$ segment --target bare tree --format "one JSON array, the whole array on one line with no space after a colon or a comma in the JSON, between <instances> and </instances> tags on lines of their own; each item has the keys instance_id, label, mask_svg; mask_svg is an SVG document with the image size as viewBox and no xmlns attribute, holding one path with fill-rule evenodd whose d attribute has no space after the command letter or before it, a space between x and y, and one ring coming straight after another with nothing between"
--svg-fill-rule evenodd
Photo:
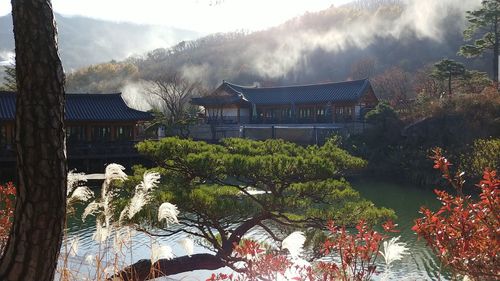
<instances>
[{"instance_id":1,"label":"bare tree","mask_svg":"<svg viewBox=\"0 0 500 281\"><path fill-rule=\"evenodd\" d=\"M0 280L53 280L61 245L66 211L66 179L67 169L65 152L64 115L64 72L58 55L56 38L57 34L50 0L12 0L12 14L15 40L17 85L18 91L16 99L16 129L15 138L17 154L17 195L14 222L6 249L0 263Z\"/></svg>"},{"instance_id":2,"label":"bare tree","mask_svg":"<svg viewBox=\"0 0 500 281\"><path fill-rule=\"evenodd\" d=\"M201 82L197 81L193 82L188 79L183 77L179 72L172 72L171 73L167 73L159 77L152 81L151 85L147 90L148 93L158 98L161 102L161 107L165 114L168 124L176 124L184 120L188 117L190 112L194 112L193 106L189 103L191 98L196 95L200 95L203 91L201 86Z\"/></svg>"},{"instance_id":3,"label":"bare tree","mask_svg":"<svg viewBox=\"0 0 500 281\"><path fill-rule=\"evenodd\" d=\"M417 71L414 77L413 86L414 91L419 95L422 95L426 97L439 98L445 90L441 82L437 80L431 76L432 66L427 66Z\"/></svg>"},{"instance_id":4,"label":"bare tree","mask_svg":"<svg viewBox=\"0 0 500 281\"><path fill-rule=\"evenodd\" d=\"M410 75L401 68L399 67L393 67L378 75L373 78L372 83L376 93L378 94L379 98L386 100L393 106L397 106L398 104L406 102L408 98L408 96L412 91Z\"/></svg>"}]
</instances>

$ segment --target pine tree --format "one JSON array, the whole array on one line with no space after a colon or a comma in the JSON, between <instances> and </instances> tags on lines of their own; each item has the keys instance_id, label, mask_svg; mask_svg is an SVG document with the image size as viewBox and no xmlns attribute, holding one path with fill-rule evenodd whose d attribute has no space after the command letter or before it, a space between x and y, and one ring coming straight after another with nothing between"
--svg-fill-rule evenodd
<instances>
[{"instance_id":1,"label":"pine tree","mask_svg":"<svg viewBox=\"0 0 500 281\"><path fill-rule=\"evenodd\" d=\"M5 89L7 91L17 92L16 72L15 67L16 66L5 66L4 69L6 75L4 78L4 82L2 86L0 86L1 89Z\"/></svg>"},{"instance_id":2,"label":"pine tree","mask_svg":"<svg viewBox=\"0 0 500 281\"><path fill-rule=\"evenodd\" d=\"M452 79L455 77L462 77L467 73L463 64L449 59L443 59L435 64L431 76L436 79L442 81L447 81L448 87L448 93L451 97L452 93Z\"/></svg>"},{"instance_id":3,"label":"pine tree","mask_svg":"<svg viewBox=\"0 0 500 281\"><path fill-rule=\"evenodd\" d=\"M279 140L253 141L244 139L226 139L220 145L175 138L165 138L158 141L147 141L138 145L138 150L151 158L159 166L155 169L162 173L163 182L159 185L156 201L143 214L143 220L135 221L145 227L149 223L156 227L149 230L165 237L182 233L196 237L212 250L214 254L195 254L191 256L159 261L160 273L167 275L199 269L213 269L233 265L238 262L233 253L234 248L251 229L260 229L272 239L278 240L283 239L283 230L296 228L305 229L317 229L319 234L326 226L327 220L333 220L340 225L354 226L360 218L372 223L394 216L393 210L378 208L360 196L342 176L363 166L365 161L349 154L337 146L336 141L331 140L321 147L315 146L304 147ZM179 206L180 213L178 217L181 228L174 228L165 224L152 222L148 218L149 211L165 200ZM139 261L125 270L122 275L136 274L133 280L146 280L150 272L151 261ZM145 170L137 170L138 179Z\"/></svg>"},{"instance_id":4,"label":"pine tree","mask_svg":"<svg viewBox=\"0 0 500 281\"><path fill-rule=\"evenodd\" d=\"M61 247L66 211L66 177L67 173L64 126L64 74L57 50L57 32L50 0L12 0L12 13L16 52L17 95L16 100L16 142L17 164L16 202L13 227L3 256L0 261L0 280L11 281L23 280L27 281L44 280L53 280Z\"/></svg>"},{"instance_id":5,"label":"pine tree","mask_svg":"<svg viewBox=\"0 0 500 281\"><path fill-rule=\"evenodd\" d=\"M477 34L483 37L477 39L471 44L464 45L460 49L459 54L469 58L479 56L489 50L493 50L493 80L498 83L499 51L500 29L500 2L497 0L483 0L481 7L477 10L467 12L467 18L469 22L469 26L464 32L464 38L467 40L472 40L475 34Z\"/></svg>"}]
</instances>

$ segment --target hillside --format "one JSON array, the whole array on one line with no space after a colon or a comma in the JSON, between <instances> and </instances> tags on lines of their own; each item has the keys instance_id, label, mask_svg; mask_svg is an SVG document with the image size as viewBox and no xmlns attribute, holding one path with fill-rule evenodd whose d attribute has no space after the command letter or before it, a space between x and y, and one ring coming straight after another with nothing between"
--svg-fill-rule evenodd
<instances>
[{"instance_id":1,"label":"hillside","mask_svg":"<svg viewBox=\"0 0 500 281\"><path fill-rule=\"evenodd\" d=\"M79 90L98 91L120 90L114 88L123 86L124 81L142 79L149 80L164 72L181 71L184 75L193 79L203 81L207 87L214 87L223 79L242 84L251 84L257 82L264 85L273 85L344 80L377 75L392 67L396 66L410 73L429 65L442 58L446 57L464 62L469 68L487 71L491 68L487 59L466 59L456 54L460 45L464 44L462 32L466 24L465 11L475 8L479 0L457 1L447 0L439 1L364 0L314 13L308 13L268 30L251 33L240 32L210 35L194 41L184 41L171 48L159 48L142 55L129 57L123 63L136 67L138 71L132 71L133 75L125 75L114 77L111 86L98 78L102 76L94 73L92 69L83 70L71 79L69 86ZM96 80L100 86L95 88ZM94 85L86 88L89 83Z\"/></svg>"},{"instance_id":2,"label":"hillside","mask_svg":"<svg viewBox=\"0 0 500 281\"><path fill-rule=\"evenodd\" d=\"M141 80L153 80L164 73L177 72L192 80L202 81L206 88L213 88L223 80L244 84L276 85L347 80L367 77L376 78L383 74L393 77L391 73L406 77L416 77L418 71L445 57L463 62L470 69L490 72L491 64L487 57L472 60L461 57L456 54L460 46L464 44L462 33L466 25L465 12L474 9L481 1L475 0L412 1L408 0L359 0L348 4L313 13L307 13L273 28L257 32L240 32L213 34L193 41L182 41L173 47L159 48L146 52L147 47L156 45L168 46L176 40L196 37L194 32L171 29L158 31L158 27L100 21L83 18L69 18L58 16L62 59L67 71L86 65L93 65L74 71L68 76L67 90L81 92L109 92L134 90L128 96L143 92ZM6 23L8 16L0 19L0 57L10 48Z\"/></svg>"},{"instance_id":3,"label":"hillside","mask_svg":"<svg viewBox=\"0 0 500 281\"><path fill-rule=\"evenodd\" d=\"M201 35L193 31L149 25L142 25L127 23L118 23L82 17L68 17L56 14L59 33L60 54L66 71L70 71L93 64L100 63L112 60L121 60L134 54L139 54L158 47L171 46L182 40L197 38ZM14 49L14 43L12 29L12 23L11 14L0 17L0 64L8 58L12 53Z\"/></svg>"}]
</instances>

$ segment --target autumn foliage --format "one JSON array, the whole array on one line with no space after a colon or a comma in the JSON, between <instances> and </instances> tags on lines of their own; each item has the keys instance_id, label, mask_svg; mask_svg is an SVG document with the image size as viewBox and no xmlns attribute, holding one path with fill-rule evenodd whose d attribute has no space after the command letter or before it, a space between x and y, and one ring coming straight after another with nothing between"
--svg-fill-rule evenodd
<instances>
[{"instance_id":1,"label":"autumn foliage","mask_svg":"<svg viewBox=\"0 0 500 281\"><path fill-rule=\"evenodd\" d=\"M14 204L16 191L14 186L11 182L4 185L0 185L0 254L2 253L6 245L9 234L12 224L12 220L14 212Z\"/></svg>"},{"instance_id":2,"label":"autumn foliage","mask_svg":"<svg viewBox=\"0 0 500 281\"><path fill-rule=\"evenodd\" d=\"M217 274L213 274L205 281L221 281L225 280L228 281L261 280L277 280L278 276L283 276L285 272L293 263L284 255L280 255L268 252L258 242L244 239L239 245L235 246L234 250L236 257L242 260L242 265L238 270L241 274L227 274L221 273Z\"/></svg>"},{"instance_id":3,"label":"autumn foliage","mask_svg":"<svg viewBox=\"0 0 500 281\"><path fill-rule=\"evenodd\" d=\"M242 267L236 269L236 273L230 274L213 274L205 281L246 281L269 280L300 280L319 281L340 280L344 281L351 280L359 281L364 280L369 280L373 274L378 273L375 261L381 254L382 242L389 236L376 231L364 221L360 221L355 227L356 231L349 231L343 226L336 226L333 221L328 224L329 236L322 245L321 256L327 259L322 259L312 264L303 260L291 258L278 251L266 251L259 243L249 240L245 240L235 248L236 256L242 260ZM397 232L391 220L382 225L385 232Z\"/></svg>"},{"instance_id":4,"label":"autumn foliage","mask_svg":"<svg viewBox=\"0 0 500 281\"><path fill-rule=\"evenodd\" d=\"M372 228L364 221L360 221L356 226L357 233L348 232L344 226L340 227L331 222L328 226L330 232L330 236L323 245L325 255L333 254L340 256L340 264L329 262L319 262L318 269L322 277L320 280L370 280L370 278L376 271L376 267L375 262L380 253L381 246L384 239L388 238L388 236L376 231ZM382 225L385 232L397 232L392 221L388 221Z\"/></svg>"},{"instance_id":5,"label":"autumn foliage","mask_svg":"<svg viewBox=\"0 0 500 281\"><path fill-rule=\"evenodd\" d=\"M457 196L452 195L445 191L434 190L442 204L441 208L435 212L425 207L421 208L420 213L424 216L416 220L413 229L420 238L424 239L443 264L448 267L456 274L466 275L475 280L500 280L500 261L499 257L500 249L500 182L495 171L485 170L482 179L476 186L481 190L478 198L463 195L464 177L462 172L451 173L452 164L442 155L440 149L435 149L433 158L434 168L440 170L444 177L457 191Z\"/></svg>"}]
</instances>

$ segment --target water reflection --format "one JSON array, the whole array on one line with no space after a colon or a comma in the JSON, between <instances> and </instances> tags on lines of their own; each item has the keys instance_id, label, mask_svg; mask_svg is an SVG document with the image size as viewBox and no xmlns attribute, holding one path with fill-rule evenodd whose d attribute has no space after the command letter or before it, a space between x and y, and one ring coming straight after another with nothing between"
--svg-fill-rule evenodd
<instances>
[{"instance_id":1,"label":"water reflection","mask_svg":"<svg viewBox=\"0 0 500 281\"><path fill-rule=\"evenodd\" d=\"M379 274L374 276L373 280L381 280L387 276L386 280L449 280L450 276L441 270L438 262L423 241L417 241L417 237L411 229L413 222L419 216L418 209L423 205L432 208L439 208L439 203L431 190L400 184L359 179L352 181L353 185L365 197L373 201L377 205L395 209L398 218L395 222L399 225L398 229L402 232L396 234L401 236L400 242L406 242L410 254L404 256L402 260L394 262L391 266L390 275L386 276ZM91 239L95 228L94 221L83 222L78 218L82 211L81 207L73 218L68 219L68 238L77 237L81 240L78 255L72 263L80 267L81 272L85 273L91 269L83 262L86 255L94 254L104 249ZM124 264L130 264L141 259L149 259L151 254L152 238L142 233L137 233L131 242L132 248L128 250ZM183 248L176 242L184 238L185 234L180 233L171 237L158 238L158 241L172 247L174 255L181 256L186 254ZM209 277L212 271L203 270L175 276L171 279L164 280L204 280ZM266 238L266 234L257 230L252 232L251 235L261 241ZM195 244L195 253L210 252L206 249ZM379 268L383 270L382 259ZM222 270L228 272L227 268Z\"/></svg>"}]
</instances>

